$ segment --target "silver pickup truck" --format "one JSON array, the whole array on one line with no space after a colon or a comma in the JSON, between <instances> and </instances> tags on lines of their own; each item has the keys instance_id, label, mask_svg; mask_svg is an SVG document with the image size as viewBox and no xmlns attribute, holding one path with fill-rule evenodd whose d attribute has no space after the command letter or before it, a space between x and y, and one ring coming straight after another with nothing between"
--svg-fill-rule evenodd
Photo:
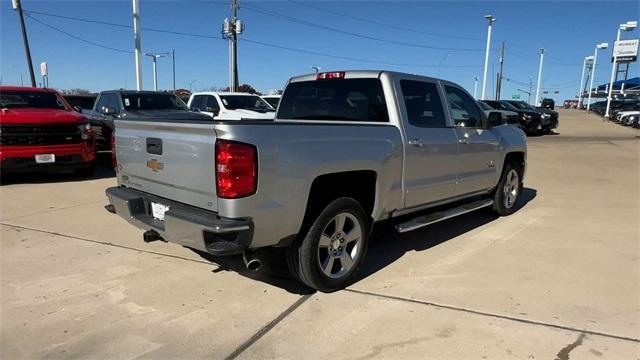
<instances>
[{"instance_id":1,"label":"silver pickup truck","mask_svg":"<svg viewBox=\"0 0 640 360\"><path fill-rule=\"evenodd\" d=\"M511 215L521 191L526 164L526 140L522 130L503 124L499 113L484 113L473 98L460 86L444 80L387 71L348 71L315 74L291 78L287 85L274 120L210 121L191 121L115 120L118 186L105 190L110 202L107 208L143 230L145 241L164 240L217 255L243 254L248 269L260 266L259 248L282 247L293 275L308 286L323 291L332 291L348 285L363 262L374 223L386 220L392 222L398 232L407 232L450 217L485 207L491 207L499 215Z\"/></svg>"}]
</instances>

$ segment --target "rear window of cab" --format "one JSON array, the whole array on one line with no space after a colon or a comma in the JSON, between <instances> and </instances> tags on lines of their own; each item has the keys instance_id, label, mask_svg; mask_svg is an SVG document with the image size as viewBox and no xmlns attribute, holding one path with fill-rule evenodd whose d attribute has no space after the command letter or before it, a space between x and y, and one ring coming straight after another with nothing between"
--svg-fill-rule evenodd
<instances>
[{"instance_id":1,"label":"rear window of cab","mask_svg":"<svg viewBox=\"0 0 640 360\"><path fill-rule=\"evenodd\" d=\"M288 85L280 102L277 118L284 119L326 121L388 122L389 118L381 82L378 78L363 78L361 79L325 79L309 81L293 82Z\"/></svg>"}]
</instances>

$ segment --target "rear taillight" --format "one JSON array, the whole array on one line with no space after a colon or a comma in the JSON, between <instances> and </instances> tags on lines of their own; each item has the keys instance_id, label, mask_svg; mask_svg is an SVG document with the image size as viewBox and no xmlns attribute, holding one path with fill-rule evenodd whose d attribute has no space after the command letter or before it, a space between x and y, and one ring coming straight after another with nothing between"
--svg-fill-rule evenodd
<instances>
[{"instance_id":1,"label":"rear taillight","mask_svg":"<svg viewBox=\"0 0 640 360\"><path fill-rule=\"evenodd\" d=\"M338 72L332 72L318 73L316 76L316 80L321 80L340 79L344 79L345 77L345 73L344 71L340 71Z\"/></svg>"},{"instance_id":2,"label":"rear taillight","mask_svg":"<svg viewBox=\"0 0 640 360\"><path fill-rule=\"evenodd\" d=\"M216 169L216 189L218 198L233 199L244 197L255 193L257 186L257 151L255 147L251 145L227 140L217 140L215 145Z\"/></svg>"}]
</instances>

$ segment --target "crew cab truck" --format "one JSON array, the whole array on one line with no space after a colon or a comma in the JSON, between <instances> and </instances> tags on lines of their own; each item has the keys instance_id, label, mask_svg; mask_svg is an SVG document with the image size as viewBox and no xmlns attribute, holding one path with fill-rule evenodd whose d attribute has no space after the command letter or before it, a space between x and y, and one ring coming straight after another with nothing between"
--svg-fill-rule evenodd
<instances>
[{"instance_id":1,"label":"crew cab truck","mask_svg":"<svg viewBox=\"0 0 640 360\"><path fill-rule=\"evenodd\" d=\"M94 173L95 141L88 120L81 114L75 111L56 90L50 89L24 87L0 86L0 172L4 174L37 171L72 170L83 176L88 176Z\"/></svg>"},{"instance_id":2,"label":"crew cab truck","mask_svg":"<svg viewBox=\"0 0 640 360\"><path fill-rule=\"evenodd\" d=\"M107 208L145 231L145 241L161 239L218 255L243 254L248 268L257 267L260 247L284 247L290 271L303 283L321 291L332 291L348 285L364 261L373 224L383 220L397 221L394 228L399 232L407 232L450 217L489 206L501 216L514 213L522 187L526 161L526 139L521 129L502 124L499 113L485 114L465 90L450 81L386 71L346 71L307 75L293 78L288 82L274 121L173 122L116 120L116 151L119 162L118 186L105 190L110 202ZM438 211L417 216L415 212L438 207Z\"/></svg>"}]
</instances>

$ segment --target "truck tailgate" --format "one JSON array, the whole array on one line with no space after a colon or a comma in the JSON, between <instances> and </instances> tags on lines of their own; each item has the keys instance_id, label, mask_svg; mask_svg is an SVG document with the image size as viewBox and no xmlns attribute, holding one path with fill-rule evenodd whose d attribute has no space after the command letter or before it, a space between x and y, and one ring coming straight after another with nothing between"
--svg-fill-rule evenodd
<instances>
[{"instance_id":1,"label":"truck tailgate","mask_svg":"<svg viewBox=\"0 0 640 360\"><path fill-rule=\"evenodd\" d=\"M216 136L214 123L165 122L117 120L115 124L116 130L116 154L119 170L118 174L119 184L176 201L213 211L218 211L215 174L215 146Z\"/></svg>"}]
</instances>

